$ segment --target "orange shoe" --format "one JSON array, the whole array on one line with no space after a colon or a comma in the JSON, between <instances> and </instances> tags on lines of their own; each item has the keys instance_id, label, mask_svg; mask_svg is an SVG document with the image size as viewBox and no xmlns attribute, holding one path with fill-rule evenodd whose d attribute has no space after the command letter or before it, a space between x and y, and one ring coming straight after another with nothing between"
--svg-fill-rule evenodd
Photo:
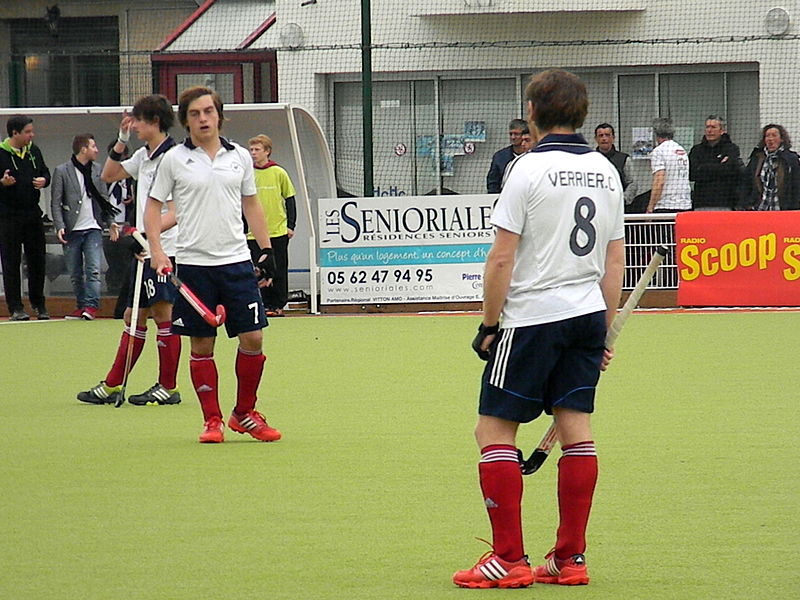
<instances>
[{"instance_id":1,"label":"orange shoe","mask_svg":"<svg viewBox=\"0 0 800 600\"><path fill-rule=\"evenodd\" d=\"M204 423L204 430L199 437L199 443L220 443L224 441L224 425L220 417L212 416Z\"/></svg>"},{"instance_id":2,"label":"orange shoe","mask_svg":"<svg viewBox=\"0 0 800 600\"><path fill-rule=\"evenodd\" d=\"M530 586L534 581L532 571L526 556L515 562L506 561L495 555L492 550L483 555L471 569L458 571L453 575L453 582L458 586L466 588L520 588Z\"/></svg>"},{"instance_id":3,"label":"orange shoe","mask_svg":"<svg viewBox=\"0 0 800 600\"><path fill-rule=\"evenodd\" d=\"M552 551L545 556L546 563L535 567L533 571L533 576L536 583L567 585L585 585L589 583L589 579L584 554L576 554L565 560L557 559Z\"/></svg>"},{"instance_id":4,"label":"orange shoe","mask_svg":"<svg viewBox=\"0 0 800 600\"><path fill-rule=\"evenodd\" d=\"M240 416L233 412L228 422L230 429L241 434L248 433L257 440L269 442L280 440L282 436L278 430L269 426L261 413L254 410Z\"/></svg>"}]
</instances>

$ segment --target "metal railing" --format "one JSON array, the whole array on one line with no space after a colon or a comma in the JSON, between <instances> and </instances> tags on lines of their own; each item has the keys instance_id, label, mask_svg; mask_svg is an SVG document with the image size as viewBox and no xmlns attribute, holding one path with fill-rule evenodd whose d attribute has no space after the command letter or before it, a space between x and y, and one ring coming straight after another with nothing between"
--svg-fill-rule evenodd
<instances>
[{"instance_id":1,"label":"metal railing","mask_svg":"<svg viewBox=\"0 0 800 600\"><path fill-rule=\"evenodd\" d=\"M678 288L678 274L674 251L675 245L674 227L675 223L675 213L666 213L662 214L629 214L625 216L626 264L622 288L628 290L633 288L649 262L656 246L663 245L668 249L668 253L648 288L653 289L673 290Z\"/></svg>"}]
</instances>

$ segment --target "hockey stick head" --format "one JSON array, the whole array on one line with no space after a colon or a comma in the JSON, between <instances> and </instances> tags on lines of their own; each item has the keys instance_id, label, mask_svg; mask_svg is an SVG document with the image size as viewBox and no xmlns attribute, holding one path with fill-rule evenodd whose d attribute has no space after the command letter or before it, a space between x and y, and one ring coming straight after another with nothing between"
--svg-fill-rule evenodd
<instances>
[{"instance_id":1,"label":"hockey stick head","mask_svg":"<svg viewBox=\"0 0 800 600\"><path fill-rule=\"evenodd\" d=\"M544 450L536 448L527 460L520 463L520 468L523 475L528 475L536 472L540 468L547 458L550 452L549 450Z\"/></svg>"},{"instance_id":2,"label":"hockey stick head","mask_svg":"<svg viewBox=\"0 0 800 600\"><path fill-rule=\"evenodd\" d=\"M215 324L212 326L218 327L225 323L226 319L226 311L224 306L220 304L216 306L214 318Z\"/></svg>"},{"instance_id":3,"label":"hockey stick head","mask_svg":"<svg viewBox=\"0 0 800 600\"><path fill-rule=\"evenodd\" d=\"M180 294L185 298L188 303L203 319L209 325L216 328L223 324L226 319L226 312L223 305L217 305L214 313L196 296L194 292L190 289L174 274L170 268L164 268L163 273L169 277Z\"/></svg>"}]
</instances>

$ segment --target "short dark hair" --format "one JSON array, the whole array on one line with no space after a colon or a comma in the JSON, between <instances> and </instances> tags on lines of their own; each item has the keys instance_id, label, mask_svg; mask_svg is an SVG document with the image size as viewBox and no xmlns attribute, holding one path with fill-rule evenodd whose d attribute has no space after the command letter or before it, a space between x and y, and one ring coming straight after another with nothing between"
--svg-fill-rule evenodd
<instances>
[{"instance_id":1,"label":"short dark hair","mask_svg":"<svg viewBox=\"0 0 800 600\"><path fill-rule=\"evenodd\" d=\"M158 122L160 130L165 133L174 125L175 118L171 103L165 96L158 94L141 97L133 106L131 114L136 118L146 121L152 124Z\"/></svg>"},{"instance_id":2,"label":"short dark hair","mask_svg":"<svg viewBox=\"0 0 800 600\"><path fill-rule=\"evenodd\" d=\"M94 135L90 133L85 133L74 136L72 143L72 151L74 155L79 154L80 150L88 145L90 140L95 140Z\"/></svg>"},{"instance_id":3,"label":"short dark hair","mask_svg":"<svg viewBox=\"0 0 800 600\"><path fill-rule=\"evenodd\" d=\"M611 129L611 130L612 135L615 135L615 130L613 126L609 123L602 123L598 125L597 125L594 131L595 136L596 136L599 130L602 129Z\"/></svg>"},{"instance_id":4,"label":"short dark hair","mask_svg":"<svg viewBox=\"0 0 800 600\"><path fill-rule=\"evenodd\" d=\"M529 128L527 122L524 120L515 118L510 121L508 127L509 130L519 129L524 133L529 132Z\"/></svg>"},{"instance_id":5,"label":"short dark hair","mask_svg":"<svg viewBox=\"0 0 800 600\"><path fill-rule=\"evenodd\" d=\"M762 150L765 146L764 138L767 131L772 128L777 129L781 138L782 143L783 147L787 150L791 148L792 143L788 132L784 126L777 124L768 124L762 128L761 139L758 147Z\"/></svg>"},{"instance_id":6,"label":"short dark hair","mask_svg":"<svg viewBox=\"0 0 800 600\"><path fill-rule=\"evenodd\" d=\"M195 86L187 89L182 92L178 100L178 114L181 125L188 130L188 108L191 103L202 96L209 95L211 96L219 117L219 129L221 129L224 121L223 106L220 96L216 91L208 87L202 86Z\"/></svg>"},{"instance_id":7,"label":"short dark hair","mask_svg":"<svg viewBox=\"0 0 800 600\"><path fill-rule=\"evenodd\" d=\"M13 115L8 119L6 128L8 136L11 137L16 132L22 132L25 127L29 124L33 122L33 119L24 115Z\"/></svg>"},{"instance_id":8,"label":"short dark hair","mask_svg":"<svg viewBox=\"0 0 800 600\"><path fill-rule=\"evenodd\" d=\"M535 112L535 125L542 131L547 131L558 126L567 126L575 130L582 126L588 111L588 95L584 84L576 75L560 69L550 69L533 76L525 91L525 97L533 105Z\"/></svg>"}]
</instances>

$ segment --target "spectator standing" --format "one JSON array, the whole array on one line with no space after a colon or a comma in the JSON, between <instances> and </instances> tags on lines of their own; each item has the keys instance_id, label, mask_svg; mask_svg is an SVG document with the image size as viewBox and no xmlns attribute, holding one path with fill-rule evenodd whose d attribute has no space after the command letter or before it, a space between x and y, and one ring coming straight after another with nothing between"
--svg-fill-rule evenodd
<instances>
[{"instance_id":1,"label":"spectator standing","mask_svg":"<svg viewBox=\"0 0 800 600\"><path fill-rule=\"evenodd\" d=\"M9 118L6 125L8 136L0 145L0 256L2 261L3 279L5 297L12 322L29 320L30 315L24 311L21 292L21 267L23 248L28 272L28 294L31 307L41 321L49 319L44 292L45 266L45 237L42 212L39 203L41 190L50 184L51 176L40 150L33 142L34 134L33 119L22 115L16 115Z\"/></svg>"},{"instance_id":2,"label":"spectator standing","mask_svg":"<svg viewBox=\"0 0 800 600\"><path fill-rule=\"evenodd\" d=\"M732 210L740 203L738 196L740 192L744 167L738 146L732 142L727 132L725 119L716 115L710 115L705 122L705 133L700 143L692 147L689 154L689 179L695 183L692 193L692 206L695 211Z\"/></svg>"},{"instance_id":3,"label":"spectator standing","mask_svg":"<svg viewBox=\"0 0 800 600\"><path fill-rule=\"evenodd\" d=\"M597 476L597 458L590 422L598 377L614 353L604 348L605 334L619 303L624 265L624 231L622 186L615 169L574 132L583 124L589 104L585 86L576 76L561 70L547 70L535 76L525 90L529 117L542 136L535 148L515 163L490 219L497 233L485 265L483 319L472 347L488 362L483 375L475 435L480 449L479 479L493 534L492 550L469 569L454 573L454 584L469 588L524 587L534 582L569 585L589 583L585 560L585 534ZM516 439L519 424L536 419L543 411L554 416L563 455L558 464L558 499L560 519L555 547L546 557L546 562L532 571L523 547L521 508L523 488ZM557 175L564 172L597 174L591 181L606 181L602 186Z\"/></svg>"},{"instance_id":4,"label":"spectator standing","mask_svg":"<svg viewBox=\"0 0 800 600\"><path fill-rule=\"evenodd\" d=\"M608 123L601 123L595 129L595 140L597 145L596 149L608 159L616 169L622 182L624 199L626 205L630 205L633 201L637 194L637 186L634 179L632 165L629 155L623 152L618 151L615 146L615 131L613 126Z\"/></svg>"},{"instance_id":5,"label":"spectator standing","mask_svg":"<svg viewBox=\"0 0 800 600\"><path fill-rule=\"evenodd\" d=\"M58 240L66 246L64 251L76 302L76 309L64 318L93 320L99 307L101 291L101 281L100 276L103 241L102 231L105 226L110 226L110 240L117 242L120 228L112 219L120 211L109 202L107 184L101 180L101 167L95 163L99 153L93 134L75 135L72 144L73 155L69 161L57 166L53 174L51 194L51 211Z\"/></svg>"},{"instance_id":6,"label":"spectator standing","mask_svg":"<svg viewBox=\"0 0 800 600\"><path fill-rule=\"evenodd\" d=\"M283 308L288 300L288 250L289 240L293 237L297 218L295 190L288 173L270 158L272 153L272 139L262 134L249 139L250 154L253 160L255 181L258 199L261 203L264 214L276 265L276 272L271 286L265 286L260 289L267 317L284 317ZM254 265L262 251L251 230L247 237Z\"/></svg>"},{"instance_id":7,"label":"spectator standing","mask_svg":"<svg viewBox=\"0 0 800 600\"><path fill-rule=\"evenodd\" d=\"M675 131L670 119L664 118L656 118L653 123L653 130L657 145L652 152L650 156L653 178L650 198L646 213L668 213L690 211L692 207L691 200L691 190L689 180L689 161L685 149L673 140Z\"/></svg>"},{"instance_id":8,"label":"spectator standing","mask_svg":"<svg viewBox=\"0 0 800 600\"><path fill-rule=\"evenodd\" d=\"M502 190L503 178L507 165L517 156L525 152L525 148L523 144L523 135L530 133L527 123L521 119L512 119L509 124L509 131L510 145L496 152L493 156L491 165L487 177L487 193L498 193Z\"/></svg>"},{"instance_id":9,"label":"spectator standing","mask_svg":"<svg viewBox=\"0 0 800 600\"><path fill-rule=\"evenodd\" d=\"M190 136L164 157L146 205L145 222L150 245L152 266L160 275L173 264L161 245L161 230L177 223L176 270L181 278L207 306L223 305L227 315L225 326L229 337L237 336L239 344L235 364L237 384L236 404L227 424L234 432L249 434L260 441L280 440L281 433L267 424L262 414L256 411L257 393L265 360L262 350L262 330L267 323L241 218L243 213L262 251L256 263L261 284L270 284L275 268L263 210L256 194L253 163L247 150L219 136L224 119L223 106L218 94L210 88L196 86L183 91L179 98L179 120ZM218 394L218 376L214 356L216 329L205 322L180 296L174 307L173 331L190 337L191 350L190 373L204 416L204 429L199 438L200 443L219 443L224 441L224 428ZM162 224L161 211L164 204L169 206L168 218Z\"/></svg>"},{"instance_id":10,"label":"spectator standing","mask_svg":"<svg viewBox=\"0 0 800 600\"><path fill-rule=\"evenodd\" d=\"M87 391L80 392L77 396L78 400L93 404L114 404L121 393L121 385L124 379L128 345L132 336L131 370L136 364L144 347L147 331L147 318L152 317L157 327L156 339L159 359L158 381L143 393L129 396L128 401L135 405L155 404L172 405L182 402L177 386L177 375L181 346L180 337L172 333L172 309L178 292L166 276L157 274L148 264L144 264L140 299L140 307L136 331L130 329L132 313L136 258L130 256L130 294L127 299L128 306L123 315L125 324L113 362L105 379ZM175 141L168 133L174 122L173 108L167 98L160 95L149 95L139 99L133 106L131 115L125 113L120 123L119 136L103 167L102 177L105 182L121 181L133 177L137 182L136 190L135 227L144 229L144 209L148 194L164 156L175 146ZM122 156L132 131L144 144L128 160ZM171 229L162 236L162 248L174 257L176 231ZM136 246L127 235L124 239L129 246Z\"/></svg>"},{"instance_id":11,"label":"spectator standing","mask_svg":"<svg viewBox=\"0 0 800 600\"><path fill-rule=\"evenodd\" d=\"M791 150L791 139L786 129L782 125L768 124L762 130L762 140L750 155L746 171L746 179L744 208L751 210L800 210L800 164L797 154Z\"/></svg>"}]
</instances>

